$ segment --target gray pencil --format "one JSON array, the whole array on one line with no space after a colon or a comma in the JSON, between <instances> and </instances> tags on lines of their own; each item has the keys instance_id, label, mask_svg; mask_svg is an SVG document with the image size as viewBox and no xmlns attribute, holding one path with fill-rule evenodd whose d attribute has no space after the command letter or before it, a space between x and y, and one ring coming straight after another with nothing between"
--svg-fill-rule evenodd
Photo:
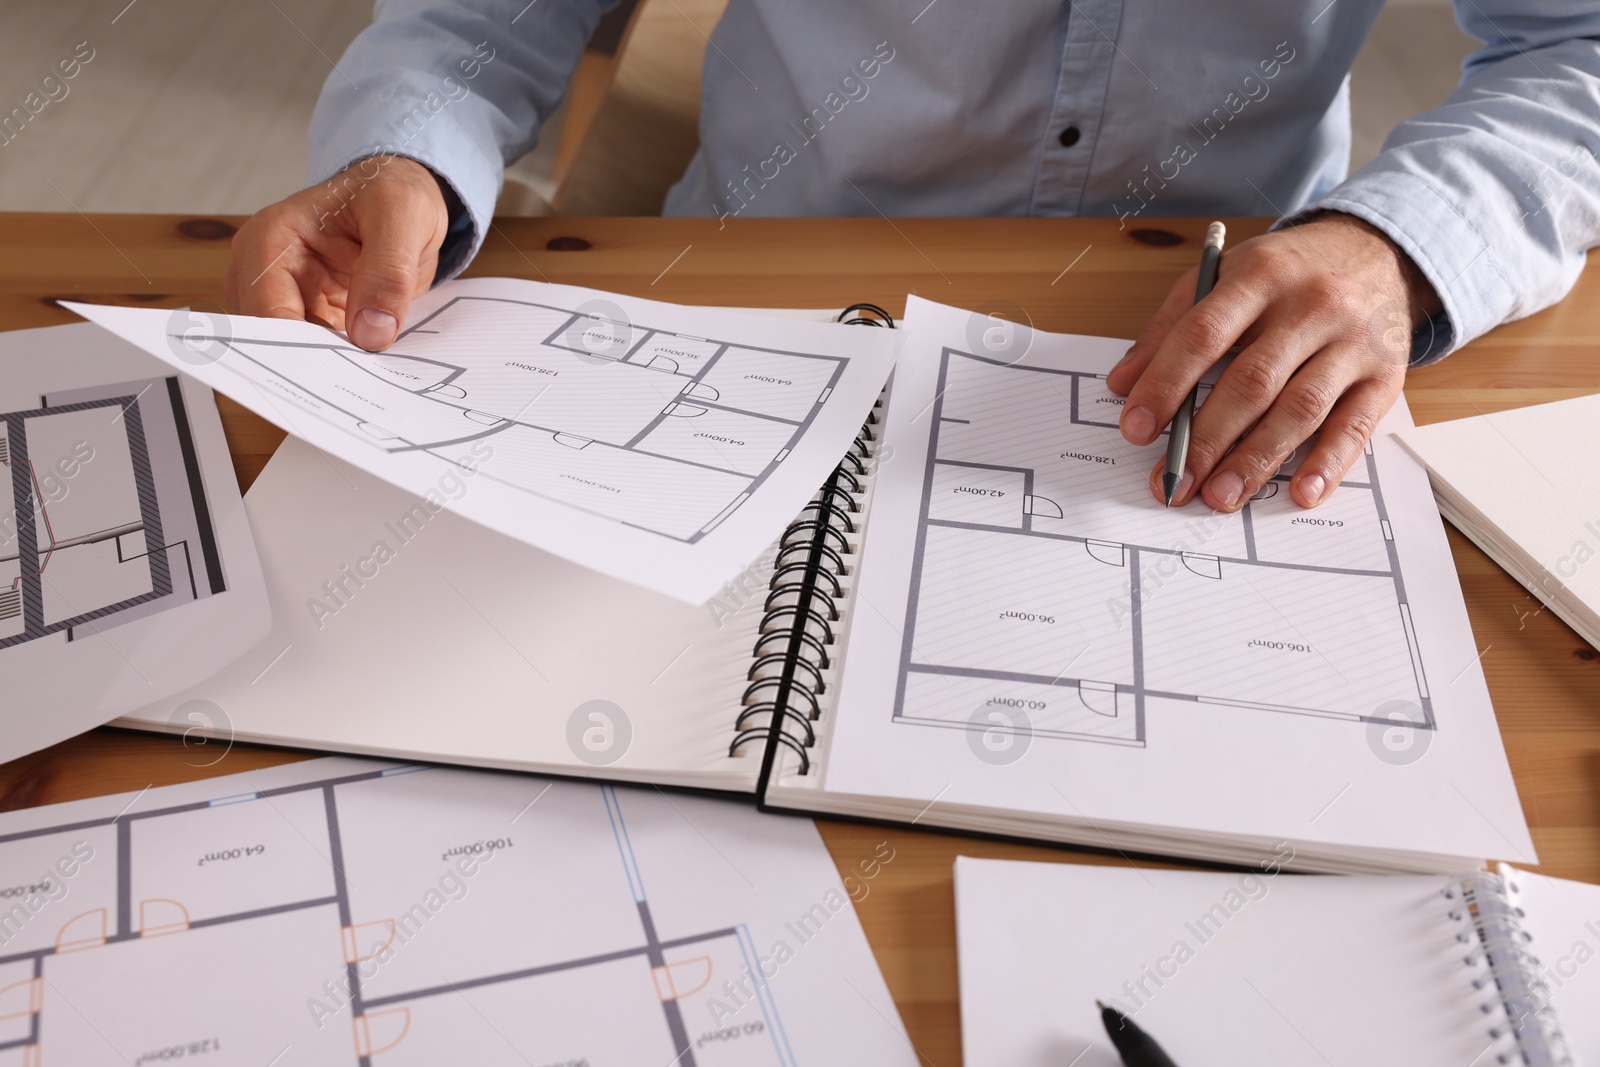
<instances>
[{"instance_id":1,"label":"gray pencil","mask_svg":"<svg viewBox=\"0 0 1600 1067\"><path fill-rule=\"evenodd\" d=\"M1198 397L1198 382L1176 412L1170 427L1168 446L1162 480L1166 506L1170 507L1185 467L1190 439L1191 424ZM1195 302L1199 303L1212 289L1216 280L1220 256L1225 238L1225 225L1219 221L1214 221L1207 228L1196 291Z\"/></svg>"}]
</instances>

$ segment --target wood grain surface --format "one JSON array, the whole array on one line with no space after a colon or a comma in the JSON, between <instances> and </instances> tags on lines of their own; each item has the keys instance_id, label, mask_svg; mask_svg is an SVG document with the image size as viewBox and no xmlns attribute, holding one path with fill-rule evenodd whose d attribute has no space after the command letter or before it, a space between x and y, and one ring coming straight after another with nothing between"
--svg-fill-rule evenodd
<instances>
[{"instance_id":1,"label":"wood grain surface","mask_svg":"<svg viewBox=\"0 0 1600 1067\"><path fill-rule=\"evenodd\" d=\"M892 220L875 218L814 220L506 219L498 221L471 274L527 277L686 303L819 308L869 299L899 313L906 292L1029 322L1042 329L1133 337L1176 277L1196 261L1205 220L1149 220L1125 230L1113 220ZM1546 873L1600 883L1600 656L1453 529L1449 538L1523 806ZM74 321L52 301L62 298L221 310L221 280L236 219L0 213L0 328L13 329ZM1133 862L1119 857L823 821L821 831L841 871L852 869L886 839L896 851L857 907L911 1039L925 1061L941 1067L961 1062L951 865L957 854L1093 863ZM1425 423L1600 391L1600 273L1586 272L1565 302L1525 320L1501 327L1443 363L1412 373L1405 392L1417 421ZM0 811L170 783L307 758L304 753L248 746L187 748L177 739L101 729L0 767ZM219 397L240 484L248 488L284 434L260 419ZM1266 229L1267 219L1227 220L1234 240Z\"/></svg>"}]
</instances>

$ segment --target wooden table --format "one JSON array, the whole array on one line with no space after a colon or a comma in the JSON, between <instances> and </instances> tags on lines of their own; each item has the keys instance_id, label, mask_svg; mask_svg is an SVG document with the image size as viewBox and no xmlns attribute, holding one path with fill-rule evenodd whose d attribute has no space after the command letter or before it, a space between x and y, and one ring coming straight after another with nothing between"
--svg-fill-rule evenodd
<instances>
[{"instance_id":1,"label":"wooden table","mask_svg":"<svg viewBox=\"0 0 1600 1067\"><path fill-rule=\"evenodd\" d=\"M1155 309L1173 278L1195 262L1203 221L1154 219L1125 232L1107 220L746 220L574 219L501 220L474 266L473 273L534 278L689 303L818 307L871 299L897 312L907 291L970 308L1002 300L1044 329L1132 337ZM1600 656L1452 529L1450 539L1525 812L1547 873L1600 883ZM217 309L235 219L0 214L0 328L13 329L74 320L50 301L59 298ZM840 868L852 867L886 838L897 852L857 908L912 1040L926 1061L942 1067L960 1062L951 865L956 854L1092 863L1122 863L1120 858L967 839L937 833L822 822L822 833ZM1444 363L1413 374L1405 391L1418 422L1430 422L1600 391L1600 272L1589 272L1563 304L1495 331ZM188 765L176 739L102 729L0 767L0 811L164 784L307 758L303 753L237 745L222 763L202 770ZM248 488L284 434L219 397L241 485ZM1234 235L1260 233L1266 221L1229 220Z\"/></svg>"}]
</instances>

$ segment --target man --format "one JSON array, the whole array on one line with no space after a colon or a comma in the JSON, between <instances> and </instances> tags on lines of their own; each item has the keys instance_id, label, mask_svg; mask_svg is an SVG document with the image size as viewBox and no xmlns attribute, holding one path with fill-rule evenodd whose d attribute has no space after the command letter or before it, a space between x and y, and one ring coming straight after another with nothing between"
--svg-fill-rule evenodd
<instances>
[{"instance_id":1,"label":"man","mask_svg":"<svg viewBox=\"0 0 1600 1067\"><path fill-rule=\"evenodd\" d=\"M1236 343L1243 346L1195 419L1188 463L1174 501L1236 511L1304 440L1317 436L1290 483L1294 501L1313 508L1338 484L1400 392L1407 367L1440 358L1494 326L1550 305L1569 290L1600 233L1600 6L1575 0L1457 0L1457 21L1486 45L1467 60L1463 82L1441 107L1398 126L1379 158L1348 179L1348 71L1382 0L1243 0L1230 4L1125 4L1112 0L805 0L731 0L705 54L700 150L665 202L669 215L1117 215L1280 215L1275 231L1229 247L1214 293L1193 307L1194 272L1182 277L1109 379L1126 400L1120 431L1134 445L1154 442L1194 383ZM554 107L608 0L379 0L375 23L356 39L326 83L312 127L311 188L257 214L237 234L226 293L244 314L324 317L373 351L395 339L411 299L466 265L486 234L504 163L526 152Z\"/></svg>"}]
</instances>

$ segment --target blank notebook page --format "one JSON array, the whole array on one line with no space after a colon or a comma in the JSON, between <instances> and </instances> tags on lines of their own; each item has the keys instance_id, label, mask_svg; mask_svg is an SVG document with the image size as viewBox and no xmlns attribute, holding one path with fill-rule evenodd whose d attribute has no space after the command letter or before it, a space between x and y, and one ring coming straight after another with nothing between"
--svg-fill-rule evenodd
<instances>
[{"instance_id":1,"label":"blank notebook page","mask_svg":"<svg viewBox=\"0 0 1600 1067\"><path fill-rule=\"evenodd\" d=\"M202 684L118 722L161 729L184 721L192 700L220 710L235 739L438 761L749 790L760 760L727 758L761 612L755 608L719 615L593 572L443 510L432 515L417 498L292 437L284 442L246 498L273 601L274 625L268 640ZM440 495L476 492L474 478L443 486Z\"/></svg>"},{"instance_id":2,"label":"blank notebook page","mask_svg":"<svg viewBox=\"0 0 1600 1067\"><path fill-rule=\"evenodd\" d=\"M1338 877L1140 870L1131 868L961 859L955 864L963 1038L968 1067L1120 1067L1094 1006L1097 997L1129 1014L1181 1065L1287 1067L1368 1064L1456 1067L1491 1064L1504 1043L1495 1043L1471 982L1474 975L1441 891L1452 879L1438 876Z\"/></svg>"},{"instance_id":3,"label":"blank notebook page","mask_svg":"<svg viewBox=\"0 0 1600 1067\"><path fill-rule=\"evenodd\" d=\"M1600 449L1600 398L1599 394L1403 430L1397 436L1429 469L1436 482L1441 481L1513 541L1577 599L1600 612L1600 566L1590 562L1600 553L1600 481L1592 468Z\"/></svg>"},{"instance_id":4,"label":"blank notebook page","mask_svg":"<svg viewBox=\"0 0 1600 1067\"><path fill-rule=\"evenodd\" d=\"M1575 1063L1582 1067L1600 1064L1600 887L1516 870L1502 865L1500 870L1516 887L1515 897L1524 910L1523 929L1532 937L1528 947L1534 952Z\"/></svg>"}]
</instances>

